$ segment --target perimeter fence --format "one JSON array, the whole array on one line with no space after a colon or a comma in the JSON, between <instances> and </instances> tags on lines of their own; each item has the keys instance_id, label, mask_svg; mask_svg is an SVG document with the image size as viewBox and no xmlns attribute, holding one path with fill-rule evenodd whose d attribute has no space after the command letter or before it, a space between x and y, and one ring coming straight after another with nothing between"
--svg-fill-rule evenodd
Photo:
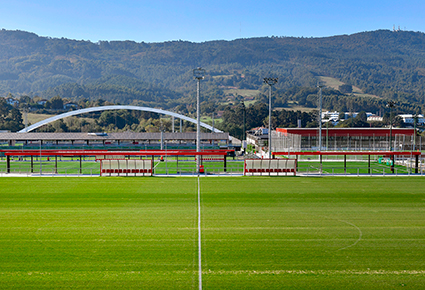
<instances>
[{"instance_id":1,"label":"perimeter fence","mask_svg":"<svg viewBox=\"0 0 425 290\"><path fill-rule=\"evenodd\" d=\"M420 136L413 136L401 134L394 134L393 138L390 138L389 135L383 136L363 136L346 134L346 136L338 136L335 134L326 135L325 133L322 135L321 150L330 151L385 151L393 148L397 151L413 150L414 151L418 150L421 151L425 149L425 139ZM272 131L272 151L276 152L283 151L304 151L319 150L319 139L317 135L302 136L298 134L282 133L283 132Z\"/></svg>"},{"instance_id":2,"label":"perimeter fence","mask_svg":"<svg viewBox=\"0 0 425 290\"><path fill-rule=\"evenodd\" d=\"M418 173L415 174L416 165L414 157L408 157L396 156L394 166L391 166L391 161L389 157L379 156L371 156L369 165L368 156L362 155L347 156L345 162L343 156L322 156L322 160L317 156L298 156L297 161L296 176L389 176L424 175L425 171L425 159L422 155L418 163ZM0 176L9 176L13 175L28 176L100 176L100 162L93 157L84 157L80 160L79 158L63 157L57 161L47 158L34 158L32 166L29 158L15 158L11 160L9 169L7 168L5 159L0 160ZM152 176L194 176L198 175L196 168L196 161L195 157L165 157L161 158L156 156L153 160ZM222 160L202 160L203 170L202 175L209 176L242 176L244 173L244 161L243 157L237 157L234 159L229 157L225 164ZM119 176L134 176L131 172ZM268 173L262 173L261 176L268 176ZM144 159L152 160L151 156ZM296 157L291 154L290 158Z\"/></svg>"}]
</instances>

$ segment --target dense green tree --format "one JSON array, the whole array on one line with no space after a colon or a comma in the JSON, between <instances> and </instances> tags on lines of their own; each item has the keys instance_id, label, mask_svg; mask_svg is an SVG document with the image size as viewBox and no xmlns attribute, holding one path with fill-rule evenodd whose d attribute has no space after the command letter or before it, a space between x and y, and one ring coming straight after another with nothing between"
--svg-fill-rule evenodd
<instances>
[{"instance_id":1,"label":"dense green tree","mask_svg":"<svg viewBox=\"0 0 425 290\"><path fill-rule=\"evenodd\" d=\"M51 109L57 110L61 110L65 107L63 106L64 104L63 99L59 96L54 96L50 101L50 105Z\"/></svg>"},{"instance_id":2,"label":"dense green tree","mask_svg":"<svg viewBox=\"0 0 425 290\"><path fill-rule=\"evenodd\" d=\"M132 115L131 113L126 110L119 110L117 111L103 111L100 116L101 117L97 120L99 125L104 127L113 126L112 128L117 127L115 128L122 129L127 125L131 126L133 124L139 124L139 120Z\"/></svg>"},{"instance_id":3,"label":"dense green tree","mask_svg":"<svg viewBox=\"0 0 425 290\"><path fill-rule=\"evenodd\" d=\"M55 130L55 132L68 132L68 128L67 126L62 119L55 121L52 125Z\"/></svg>"},{"instance_id":4,"label":"dense green tree","mask_svg":"<svg viewBox=\"0 0 425 290\"><path fill-rule=\"evenodd\" d=\"M6 100L2 98L0 98L0 130L9 130L13 132L19 131L19 130L23 129L24 125L23 124L22 115L18 109L11 106L11 105L7 104Z\"/></svg>"},{"instance_id":5,"label":"dense green tree","mask_svg":"<svg viewBox=\"0 0 425 290\"><path fill-rule=\"evenodd\" d=\"M353 91L352 85L347 84L343 84L338 87L338 90L342 93L347 94L351 94Z\"/></svg>"}]
</instances>

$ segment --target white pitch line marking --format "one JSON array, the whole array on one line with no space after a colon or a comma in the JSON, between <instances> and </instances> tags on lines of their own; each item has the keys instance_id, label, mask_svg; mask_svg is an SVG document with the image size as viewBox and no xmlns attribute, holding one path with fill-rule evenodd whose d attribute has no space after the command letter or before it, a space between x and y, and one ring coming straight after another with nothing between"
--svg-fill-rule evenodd
<instances>
[{"instance_id":1,"label":"white pitch line marking","mask_svg":"<svg viewBox=\"0 0 425 290\"><path fill-rule=\"evenodd\" d=\"M355 228L359 231L359 238L352 244L342 248L338 249L337 251L343 250L354 246L362 239L362 232L360 228L354 224L343 220L339 220L337 221L343 222L354 227Z\"/></svg>"},{"instance_id":2,"label":"white pitch line marking","mask_svg":"<svg viewBox=\"0 0 425 290\"><path fill-rule=\"evenodd\" d=\"M200 179L198 174L198 264L199 270L198 268L199 276L199 290L202 290L202 273L201 254L201 206L200 201L201 203L200 196Z\"/></svg>"},{"instance_id":3,"label":"white pitch line marking","mask_svg":"<svg viewBox=\"0 0 425 290\"><path fill-rule=\"evenodd\" d=\"M347 221L334 218L312 214L313 215L320 217L323 217L329 219L335 220L350 225L358 230L359 234L359 238L352 244L342 248L338 249L337 251L343 250L354 246L361 240L362 240L362 232L360 228L354 224L350 222Z\"/></svg>"}]
</instances>

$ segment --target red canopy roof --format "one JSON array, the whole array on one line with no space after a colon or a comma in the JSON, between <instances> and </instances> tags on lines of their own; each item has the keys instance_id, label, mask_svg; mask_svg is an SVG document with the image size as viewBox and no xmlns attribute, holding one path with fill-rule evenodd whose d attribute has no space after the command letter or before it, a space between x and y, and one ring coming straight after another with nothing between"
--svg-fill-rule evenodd
<instances>
[{"instance_id":1,"label":"red canopy roof","mask_svg":"<svg viewBox=\"0 0 425 290\"><path fill-rule=\"evenodd\" d=\"M377 136L375 137L384 136L390 136L390 128L327 128L322 128L322 136L326 136L327 133L330 136L335 136L339 137L344 136ZM319 134L319 128L277 128L276 131L286 134L295 134L303 136L315 136ZM414 135L414 128L392 128L392 134L393 136L397 134L412 136Z\"/></svg>"},{"instance_id":2,"label":"red canopy roof","mask_svg":"<svg viewBox=\"0 0 425 290\"><path fill-rule=\"evenodd\" d=\"M96 156L100 155L131 156L193 156L197 155L208 156L225 156L228 152L232 152L235 150L221 149L207 150L203 150L199 153L194 150L151 150L129 151L119 151L97 150L21 150L17 149L15 150L0 150L0 152L4 152L5 156Z\"/></svg>"}]
</instances>

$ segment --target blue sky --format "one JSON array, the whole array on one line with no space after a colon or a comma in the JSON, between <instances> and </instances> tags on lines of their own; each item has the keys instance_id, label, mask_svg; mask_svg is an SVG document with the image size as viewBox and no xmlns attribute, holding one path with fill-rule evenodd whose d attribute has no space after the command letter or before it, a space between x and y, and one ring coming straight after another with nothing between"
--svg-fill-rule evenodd
<instances>
[{"instance_id":1,"label":"blue sky","mask_svg":"<svg viewBox=\"0 0 425 290\"><path fill-rule=\"evenodd\" d=\"M319 37L346 34L381 29L392 29L393 25L412 31L425 31L425 22L423 15L425 8L425 1L410 0L396 1L367 1L363 0L353 1L349 0L331 1L283 1L221 0L215 1L193 0L181 1L159 0L148 1L124 0L115 1L107 0L79 0L69 1L47 0L0 0L0 28L11 30L23 30L33 32L41 36L60 37L89 40L95 42L99 40L131 40L139 42L160 42L180 39L196 42L267 36L276 36Z\"/></svg>"}]
</instances>

